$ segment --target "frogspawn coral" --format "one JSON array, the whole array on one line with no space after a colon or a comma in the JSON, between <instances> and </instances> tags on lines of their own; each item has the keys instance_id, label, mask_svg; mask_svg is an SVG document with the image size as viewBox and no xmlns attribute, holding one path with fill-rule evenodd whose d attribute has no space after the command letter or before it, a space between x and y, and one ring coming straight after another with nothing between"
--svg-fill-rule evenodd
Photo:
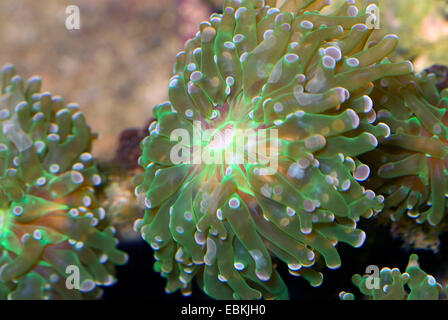
<instances>
[{"instance_id":1,"label":"frogspawn coral","mask_svg":"<svg viewBox=\"0 0 448 320\"><path fill-rule=\"evenodd\" d=\"M61 98L40 92L41 80L37 77L30 78L26 84L20 76L16 75L13 65L7 65L2 70L2 82L0 103L0 299L64 299L97 298L102 291L97 285L111 285L114 281L114 264L126 263L127 255L116 248L117 241L113 235L113 229L105 224L105 211L97 201L95 190L101 183L101 178L90 152L93 136L77 104L66 105ZM79 271L79 284L69 281L76 289L66 285L67 278L77 267Z\"/></svg>"},{"instance_id":2,"label":"frogspawn coral","mask_svg":"<svg viewBox=\"0 0 448 320\"><path fill-rule=\"evenodd\" d=\"M155 270L167 279L166 292L172 292L179 289L186 295L190 294L193 277L209 296L220 299L288 298L288 290L276 269L276 260L287 264L291 274L304 277L312 286L319 286L323 278L316 262L321 261L329 268L338 268L342 262L335 246L340 241L359 248L365 240L365 233L357 228L357 222L361 216L368 218L382 209L383 197L363 188L359 182L369 178L369 168L356 157L377 147L377 137L388 136L389 128L384 124L372 125L376 118L369 95L373 86L372 82L386 76L397 76L412 73L412 65L408 62L392 63L385 59L397 46L397 37L389 34L376 44L368 44L372 31L364 23L371 17L366 10L375 6L374 2L347 1L340 6L329 6L327 1L285 1L277 9L275 1L225 1L222 14L213 14L209 20L200 24L200 31L178 55L168 92L170 101L153 108L153 115L156 119L149 128L150 135L141 142L143 152L139 162L146 172L136 177L136 194L146 205L144 218L136 221L135 227L155 251ZM243 132L265 132L260 139L246 138ZM208 138L192 139L199 132Z\"/></svg>"},{"instance_id":3,"label":"frogspawn coral","mask_svg":"<svg viewBox=\"0 0 448 320\"><path fill-rule=\"evenodd\" d=\"M377 82L372 96L376 102L376 108L378 112L378 120L388 124L391 130L391 135L380 140L380 147L372 152L365 155L365 159L375 168L375 174L371 178L369 182L372 188L385 196L385 212L389 213L393 221L400 220L405 213L412 219L421 224L427 222L433 226L438 225L446 216L448 185L448 115L447 111L448 103L448 90L438 92L436 85L436 78L434 74L422 74L397 77L387 77Z\"/></svg>"},{"instance_id":4,"label":"frogspawn coral","mask_svg":"<svg viewBox=\"0 0 448 320\"><path fill-rule=\"evenodd\" d=\"M412 254L409 258L408 266L403 274L398 268L383 268L380 272L377 286L375 286L375 280L372 275L366 275L362 276L357 274L352 277L352 282L357 286L361 293L365 295L367 299L374 300L438 300L444 298L448 290L448 286L444 289L441 284L437 282L433 276L428 274L420 268L417 254ZM340 300L354 300L355 296L351 293L343 291L339 293Z\"/></svg>"}]
</instances>

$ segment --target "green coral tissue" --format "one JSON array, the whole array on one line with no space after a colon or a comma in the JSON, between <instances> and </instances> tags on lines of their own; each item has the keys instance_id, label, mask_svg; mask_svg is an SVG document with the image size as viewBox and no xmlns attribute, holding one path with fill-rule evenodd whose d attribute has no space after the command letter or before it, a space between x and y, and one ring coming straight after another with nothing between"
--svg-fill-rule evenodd
<instances>
[{"instance_id":1,"label":"green coral tissue","mask_svg":"<svg viewBox=\"0 0 448 320\"><path fill-rule=\"evenodd\" d=\"M352 277L352 282L367 299L374 300L438 300L445 296L448 291L448 287L444 288L433 276L428 274L420 268L417 254L412 254L409 258L409 262L405 272L402 274L398 268L383 268L380 273L376 287L371 275L362 276L357 274ZM341 300L354 300L355 296L351 293L342 291L339 295Z\"/></svg>"},{"instance_id":2,"label":"green coral tissue","mask_svg":"<svg viewBox=\"0 0 448 320\"><path fill-rule=\"evenodd\" d=\"M0 298L17 299L73 299L98 297L101 293L100 286L114 283L113 264L125 264L127 257L125 253L117 249L113 229L105 223L105 209L100 206L94 191L102 182L90 150L93 137L83 115L76 104L65 104L61 98L44 92L40 92L41 80L37 77L31 78L25 83L11 64L2 68L0 108ZM80 290L69 290L66 284L67 269L75 265L80 271Z\"/></svg>"},{"instance_id":3,"label":"green coral tissue","mask_svg":"<svg viewBox=\"0 0 448 320\"><path fill-rule=\"evenodd\" d=\"M371 97L375 81L388 77L401 77L413 73L412 63L406 61L394 63L387 59L397 46L398 38L389 34L376 43L367 45L372 31L364 24L374 3L348 1L338 7L330 7L326 1L287 1L277 9L274 1L225 1L222 14L213 14L209 21L201 23L199 32L177 56L177 61L169 87L169 101L154 108L153 113L156 119L149 128L150 135L141 142L143 153L139 161L146 172L136 178L136 194L146 205L144 219L136 221L136 228L155 251L155 268L167 281L166 292L179 290L188 295L194 278L209 296L222 299L288 298L288 291L284 282L277 272L273 257L287 265L291 274L304 277L313 286L320 286L324 275L313 266L320 260L330 269L340 268L341 260L336 247L340 241L355 247L362 246L366 236L357 226L358 219L372 217L382 210L384 197L361 185L370 175L370 167L359 160L359 156L375 149L380 139L390 136L390 128L385 122L378 122ZM237 149L240 133L245 130L275 130L277 136L242 142L245 147L240 156L248 161L239 162L234 157L222 162L204 161L204 152L212 157L229 149ZM181 139L181 151L190 156L174 161L172 155L179 141L173 141L173 131L183 129L188 137L194 136L198 126L210 132L208 139ZM260 144L268 145L278 158L277 169L270 175L265 153L257 154Z\"/></svg>"}]
</instances>

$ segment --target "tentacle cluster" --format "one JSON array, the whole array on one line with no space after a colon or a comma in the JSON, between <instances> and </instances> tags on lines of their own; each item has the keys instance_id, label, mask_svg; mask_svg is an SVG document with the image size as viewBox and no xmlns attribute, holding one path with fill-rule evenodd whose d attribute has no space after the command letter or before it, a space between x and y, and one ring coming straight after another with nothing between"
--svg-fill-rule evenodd
<instances>
[{"instance_id":1,"label":"tentacle cluster","mask_svg":"<svg viewBox=\"0 0 448 320\"><path fill-rule=\"evenodd\" d=\"M398 268L384 268L380 271L378 288L374 288L374 280L371 275L366 275L362 276L357 274L352 277L353 284L358 287L361 293L371 300L437 300L445 298L448 291L448 286L444 289L441 284L437 282L435 278L421 269L418 260L417 254L412 254L409 259L409 262L405 272L402 274ZM343 291L339 294L340 300L354 300L355 296L351 293Z\"/></svg>"},{"instance_id":2,"label":"tentacle cluster","mask_svg":"<svg viewBox=\"0 0 448 320\"><path fill-rule=\"evenodd\" d=\"M114 282L113 265L126 263L127 255L116 248L117 240L113 237L114 230L105 223L105 211L99 204L95 195L95 188L101 184L101 177L89 152L93 136L77 104L65 105L61 98L40 92L41 80L37 77L30 78L26 84L20 76L16 75L13 66L7 65L2 70L0 105L0 291L1 299L73 299L98 297L102 290L96 285L108 285ZM67 276L75 273L71 268L79 270L79 290L71 290L66 285Z\"/></svg>"},{"instance_id":3,"label":"tentacle cluster","mask_svg":"<svg viewBox=\"0 0 448 320\"><path fill-rule=\"evenodd\" d=\"M342 264L335 245L342 241L358 248L364 243L365 233L356 227L360 216L367 218L381 210L384 198L362 187L359 182L369 178L369 167L360 161L358 156L375 148L378 138L388 136L391 129L384 123L374 124L376 117L370 96L375 81L381 78L410 74L414 70L409 62L393 63L385 58L397 47L397 37L389 34L377 43L368 43L372 32L365 23L369 17L368 6L376 6L374 1L346 1L341 6L329 5L329 1L305 0L284 1L278 9L275 1L243 0L227 0L221 14L213 14L209 20L200 24L200 31L178 55L169 89L169 101L154 108L152 113L156 119L149 127L150 135L141 142L143 153L139 161L146 173L136 177L136 194L146 206L144 219L137 221L135 226L155 251L155 269L168 279L166 289L169 293L178 289L189 295L191 282L195 276L202 290L214 298L229 299L288 298L287 289L276 270L272 257L287 264L291 274L303 276L314 286L321 285L322 277L314 262L322 260L328 268L337 268ZM273 174L265 174L270 167L260 159L267 154L257 154L256 161L218 163L199 161L173 162L172 155L183 149L195 160L198 143L182 139L182 148L171 138L178 128L193 136L198 123L203 130L218 132L227 129L276 129L278 142L271 138L256 142L257 148L262 143L273 146L278 157L278 167ZM223 144L209 142L198 144L211 153L234 145L235 137ZM244 157L249 158L247 142Z\"/></svg>"},{"instance_id":4,"label":"tentacle cluster","mask_svg":"<svg viewBox=\"0 0 448 320\"><path fill-rule=\"evenodd\" d=\"M391 130L390 136L380 140L380 147L374 151L365 155L365 161L375 167L375 173L369 182L373 188L385 196L385 211L389 212L393 221L397 221L405 214L421 224L427 221L432 226L438 225L446 216L447 205L446 197L448 193L448 115L447 111L448 103L448 91L438 92L436 85L436 77L432 74L424 74L385 78L376 83L372 96L376 104L375 107L378 111L378 120L388 125Z\"/></svg>"}]
</instances>

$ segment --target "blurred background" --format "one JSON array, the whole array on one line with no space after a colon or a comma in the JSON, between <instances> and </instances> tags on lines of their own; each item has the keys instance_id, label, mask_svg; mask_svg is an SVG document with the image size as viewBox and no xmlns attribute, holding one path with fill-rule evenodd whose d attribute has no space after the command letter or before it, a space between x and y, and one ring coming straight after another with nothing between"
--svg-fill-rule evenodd
<instances>
[{"instance_id":1,"label":"blurred background","mask_svg":"<svg viewBox=\"0 0 448 320\"><path fill-rule=\"evenodd\" d=\"M43 90L63 97L66 102L78 102L92 129L101 135L94 145L94 155L102 162L110 162L118 158L124 170L135 170L135 160L138 156L138 143L145 134L153 106L167 100L167 90L176 54L183 48L185 41L194 36L201 21L207 19L211 13L220 11L223 0L0 0L0 65L13 62L18 73L26 78L39 74L43 80ZM397 33L401 40L397 55L415 62L418 72L436 63L448 65L448 19L447 0L381 0L380 7L381 17L379 34ZM141 212L135 208L130 172L126 171L109 177L109 184L105 191L110 214L116 225L125 224L126 235L121 247L131 255L130 263L118 269L119 284L105 290L105 298L140 298L179 299L181 294L165 295L163 289L165 281L152 270L152 249L135 236L130 225ZM351 274L362 272L359 261L381 265L397 266L404 269L407 263L408 253L403 253L401 240L392 240L388 227L378 226L373 232L377 237L369 238L362 249L344 248L344 268L328 271L323 286L313 289L303 280L286 275L287 271L281 266L280 271L290 283L292 299L336 299L340 290L353 290L350 281ZM66 30L66 7L70 5L76 5L80 8L81 30ZM434 255L430 252L419 253L425 271L445 274L438 266L443 255ZM194 298L207 298L198 290L194 290ZM373 226L361 226L365 231Z\"/></svg>"},{"instance_id":2,"label":"blurred background","mask_svg":"<svg viewBox=\"0 0 448 320\"><path fill-rule=\"evenodd\" d=\"M210 4L200 0L181 1L177 0L67 0L1 0L0 5L0 64L13 63L16 67L18 73L26 77L38 74L43 78L43 89L63 97L66 102L78 102L86 116L91 127L100 134L100 139L94 144L94 154L101 159L108 159L115 153L117 137L123 129L136 126L144 126L151 115L151 107L167 99L167 87L177 52L181 50L185 41L197 32L198 23L209 16L212 9ZM65 26L67 15L65 11L66 7L75 4L80 8L81 26L80 30L67 30Z\"/></svg>"}]
</instances>

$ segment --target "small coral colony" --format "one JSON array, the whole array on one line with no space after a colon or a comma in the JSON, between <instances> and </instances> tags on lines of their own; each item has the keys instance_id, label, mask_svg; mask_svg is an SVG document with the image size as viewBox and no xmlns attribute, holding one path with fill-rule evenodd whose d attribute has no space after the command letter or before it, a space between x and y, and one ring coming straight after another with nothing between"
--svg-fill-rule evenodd
<instances>
[{"instance_id":1,"label":"small coral colony","mask_svg":"<svg viewBox=\"0 0 448 320\"><path fill-rule=\"evenodd\" d=\"M358 221L384 215L395 221L404 220L437 229L446 218L448 112L448 90L437 90L435 74L414 74L412 62L391 60L399 39L391 34L374 39L375 29L368 23L379 4L372 0L323 1L317 0L226 0L221 13L212 14L209 20L201 23L197 34L178 55L168 90L169 101L154 107L148 136L141 141L142 154L137 163L145 170L134 177L135 194L144 209L144 217L135 221L135 229L154 250L154 269L166 279L166 292L180 291L185 295L191 294L193 280L209 296L216 299L288 299L287 277L282 278L275 267L285 263L291 275L304 277L312 287L322 284L324 268L335 269L342 266L337 243L343 242L357 248L370 236L356 226ZM118 249L113 227L98 195L99 187L108 183L90 152L95 138L78 106L40 90L41 80L36 77L24 81L10 64L2 69L0 108L0 249L0 298L5 299L76 299L101 297L102 287L115 283L114 268L127 262L127 255ZM420 268L417 255L411 255L407 269L402 273L397 269L382 268L378 278L379 286L371 287L369 275L355 275L352 279L363 297L371 299L439 299L445 296L444 287ZM68 266L78 267L80 280L79 290L72 290L65 285ZM215 160L242 141L243 151L222 161L205 161L204 153ZM257 139L241 138L240 132L270 132ZM195 134L208 132L207 139L181 139ZM344 300L354 299L356 295L342 291L339 295Z\"/></svg>"}]
</instances>

